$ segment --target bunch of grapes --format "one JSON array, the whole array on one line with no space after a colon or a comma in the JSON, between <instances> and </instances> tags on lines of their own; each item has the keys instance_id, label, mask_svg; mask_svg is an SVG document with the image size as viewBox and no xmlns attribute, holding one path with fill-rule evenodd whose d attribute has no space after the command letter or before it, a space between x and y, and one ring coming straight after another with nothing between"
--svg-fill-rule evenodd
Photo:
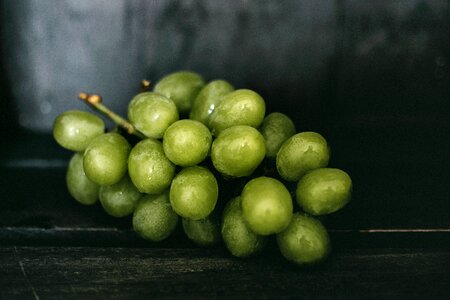
<instances>
[{"instance_id":1,"label":"bunch of grapes","mask_svg":"<svg viewBox=\"0 0 450 300\"><path fill-rule=\"evenodd\" d=\"M66 179L68 190L72 197L82 204L91 205L99 200L105 211L114 218L132 215L132 226L137 234L150 241L160 241L170 236L181 221L186 236L198 245L209 246L223 242L231 254L238 257L247 257L262 251L269 236L275 235L281 254L287 259L300 265L314 264L326 258L330 251L330 240L326 229L316 217L332 213L344 207L351 198L352 182L347 173L336 168L327 168L330 152L327 142L318 132L296 132L295 125L287 115L277 112L266 115L265 102L259 94L249 89L236 89L225 80L213 80L207 84L198 73L183 71L167 75L154 86L153 91L143 90L129 102L127 120L105 107L100 96L93 94L80 94L81 99L113 120L118 126L107 133L103 119L89 112L72 110L63 113L55 119L52 135L62 147L75 152L69 163Z\"/></svg>"}]
</instances>

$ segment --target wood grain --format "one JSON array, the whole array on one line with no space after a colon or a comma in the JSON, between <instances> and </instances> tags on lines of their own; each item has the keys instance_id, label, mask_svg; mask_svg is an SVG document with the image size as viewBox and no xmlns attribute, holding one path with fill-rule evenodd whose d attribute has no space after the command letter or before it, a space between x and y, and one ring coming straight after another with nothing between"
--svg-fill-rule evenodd
<instances>
[{"instance_id":1,"label":"wood grain","mask_svg":"<svg viewBox=\"0 0 450 300\"><path fill-rule=\"evenodd\" d=\"M311 268L300 268L286 262L279 256L266 255L247 260L235 259L220 249L201 249L197 248L175 249L65 247L0 247L0 260L2 267L0 271L1 299L133 299L142 298L175 299L256 299L278 298L327 299L369 298L374 299L442 299L450 290L450 249L423 250L417 249L393 249L350 250L335 252L325 264Z\"/></svg>"}]
</instances>

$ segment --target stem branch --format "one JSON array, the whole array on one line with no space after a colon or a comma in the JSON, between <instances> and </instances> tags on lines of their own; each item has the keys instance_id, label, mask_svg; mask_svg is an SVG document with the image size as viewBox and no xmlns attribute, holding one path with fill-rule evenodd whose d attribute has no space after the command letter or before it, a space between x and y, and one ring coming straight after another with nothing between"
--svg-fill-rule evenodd
<instances>
[{"instance_id":1,"label":"stem branch","mask_svg":"<svg viewBox=\"0 0 450 300\"><path fill-rule=\"evenodd\" d=\"M151 82L149 80L145 79L144 78L141 82L141 92L145 92L149 90L151 85Z\"/></svg>"},{"instance_id":2,"label":"stem branch","mask_svg":"<svg viewBox=\"0 0 450 300\"><path fill-rule=\"evenodd\" d=\"M106 106L102 102L102 98L99 94L95 94L79 93L79 99L108 117L115 123L119 126L126 130L128 134L131 134L143 139L146 137L141 133L130 123L125 119L120 116L111 110Z\"/></svg>"}]
</instances>

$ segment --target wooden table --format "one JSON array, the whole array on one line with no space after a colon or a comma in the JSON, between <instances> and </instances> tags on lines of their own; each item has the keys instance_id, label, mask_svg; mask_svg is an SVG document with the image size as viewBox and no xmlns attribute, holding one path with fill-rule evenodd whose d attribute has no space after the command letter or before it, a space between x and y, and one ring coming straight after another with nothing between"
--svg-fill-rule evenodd
<instances>
[{"instance_id":1,"label":"wooden table","mask_svg":"<svg viewBox=\"0 0 450 300\"><path fill-rule=\"evenodd\" d=\"M335 162L345 164L355 183L354 200L342 211L323 220L332 237L333 251L328 260L320 265L308 268L300 268L285 261L279 253L273 239L261 255L250 259L237 259L228 254L222 245L212 248L199 248L192 244L178 228L172 237L160 243L150 243L139 238L131 229L130 218L115 219L106 215L100 205L85 207L71 199L64 186L65 167L70 153L60 150L49 136L29 135L25 134L3 149L0 164L0 273L1 299L139 299L143 298L248 299L260 298L321 299L447 299L450 292L450 203L445 182L433 184L430 175L434 169L392 163L388 172L383 164L370 168L363 160ZM450 178L449 168L440 168L442 177ZM408 176L395 176L400 173Z\"/></svg>"}]
</instances>

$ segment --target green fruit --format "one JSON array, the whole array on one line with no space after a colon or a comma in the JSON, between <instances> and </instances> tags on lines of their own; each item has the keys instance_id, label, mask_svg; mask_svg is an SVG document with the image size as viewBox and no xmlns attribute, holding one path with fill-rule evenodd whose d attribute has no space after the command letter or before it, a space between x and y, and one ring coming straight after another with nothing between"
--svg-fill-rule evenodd
<instances>
[{"instance_id":1,"label":"green fruit","mask_svg":"<svg viewBox=\"0 0 450 300\"><path fill-rule=\"evenodd\" d=\"M139 202L134 212L132 221L134 230L143 238L149 240L157 242L166 239L175 229L179 219L177 214L172 210L169 200L168 191L158 195L144 195Z\"/></svg>"},{"instance_id":2,"label":"green fruit","mask_svg":"<svg viewBox=\"0 0 450 300\"><path fill-rule=\"evenodd\" d=\"M185 167L198 164L206 158L210 149L212 141L212 136L208 128L200 122L193 120L183 119L185 120L180 120L172 124L165 132L163 140L163 148L166 155L174 164Z\"/></svg>"},{"instance_id":3,"label":"green fruit","mask_svg":"<svg viewBox=\"0 0 450 300\"><path fill-rule=\"evenodd\" d=\"M256 128L262 123L265 113L265 103L262 97L255 92L247 89L239 89L241 90L236 90L227 94L221 99L220 103L213 112L210 118L209 126L215 136L219 135L224 130L230 127L238 125L248 125Z\"/></svg>"},{"instance_id":4,"label":"green fruit","mask_svg":"<svg viewBox=\"0 0 450 300\"><path fill-rule=\"evenodd\" d=\"M268 235L281 232L288 226L291 220L293 212L293 205L291 195L284 185L279 181L273 178L267 177L259 177L252 180L245 185L241 195L242 207L243 216L252 231L261 235Z\"/></svg>"},{"instance_id":5,"label":"green fruit","mask_svg":"<svg viewBox=\"0 0 450 300\"><path fill-rule=\"evenodd\" d=\"M93 139L84 152L83 167L88 178L99 185L111 185L117 183L125 174L127 170L127 161L131 146L124 137L117 133L105 133Z\"/></svg>"},{"instance_id":6,"label":"green fruit","mask_svg":"<svg viewBox=\"0 0 450 300\"><path fill-rule=\"evenodd\" d=\"M228 202L223 212L222 224L221 229L222 238L227 248L231 254L237 257L247 257L259 252L265 245L267 241L266 237L257 234L251 231L243 217L241 206L241 197L237 197Z\"/></svg>"},{"instance_id":7,"label":"green fruit","mask_svg":"<svg viewBox=\"0 0 450 300\"><path fill-rule=\"evenodd\" d=\"M197 95L201 89L205 84L203 78L198 74L193 72L185 71L178 72L172 73L164 77L156 84L154 88L154 92L158 93L167 97L174 101L178 110L182 114L186 114L190 112L192 106L195 99Z\"/></svg>"},{"instance_id":8,"label":"green fruit","mask_svg":"<svg viewBox=\"0 0 450 300\"><path fill-rule=\"evenodd\" d=\"M141 193L155 194L159 194L168 188L175 174L175 167L171 161L166 156L163 150L162 143L157 140L149 138L141 141L131 150L128 161L128 167L129 175L133 183Z\"/></svg>"},{"instance_id":9,"label":"green fruit","mask_svg":"<svg viewBox=\"0 0 450 300\"><path fill-rule=\"evenodd\" d=\"M307 172L314 169L328 166L330 155L329 148L327 142L320 134L313 132L303 132L295 135L285 141L278 152L276 159L277 170L282 178L288 181L297 181Z\"/></svg>"},{"instance_id":10,"label":"green fruit","mask_svg":"<svg viewBox=\"0 0 450 300\"><path fill-rule=\"evenodd\" d=\"M219 243L221 239L220 231L219 226L219 222L211 213L208 217L199 220L195 220L183 218L182 223L183 229L188 238L198 245L203 246L212 246Z\"/></svg>"},{"instance_id":11,"label":"green fruit","mask_svg":"<svg viewBox=\"0 0 450 300\"><path fill-rule=\"evenodd\" d=\"M274 112L266 116L259 130L263 136L265 140L266 150L266 156L270 158L275 158L280 148L285 141L289 138L294 135L296 131L295 126L291 119L287 116L283 114L278 112Z\"/></svg>"},{"instance_id":12,"label":"green fruit","mask_svg":"<svg viewBox=\"0 0 450 300\"><path fill-rule=\"evenodd\" d=\"M234 90L234 87L226 81L222 80L215 80L210 82L201 89L194 102L190 114L190 119L199 121L208 126L211 115L223 98L223 96Z\"/></svg>"},{"instance_id":13,"label":"green fruit","mask_svg":"<svg viewBox=\"0 0 450 300\"><path fill-rule=\"evenodd\" d=\"M265 149L264 138L255 128L248 126L241 125L231 127L223 131L214 141L211 148L211 156L214 167L222 174L233 177L249 176L258 166L264 158L265 154Z\"/></svg>"},{"instance_id":14,"label":"green fruit","mask_svg":"<svg viewBox=\"0 0 450 300\"><path fill-rule=\"evenodd\" d=\"M108 214L114 217L124 217L132 214L138 202L142 195L133 184L130 179L128 175L125 175L120 181L115 184L107 186L103 186L100 188L99 195L100 202L103 207Z\"/></svg>"},{"instance_id":15,"label":"green fruit","mask_svg":"<svg viewBox=\"0 0 450 300\"><path fill-rule=\"evenodd\" d=\"M306 265L318 263L327 257L331 249L329 236L325 228L320 221L301 213L295 213L291 222L285 230L277 235L277 242L281 253L288 260L300 265Z\"/></svg>"},{"instance_id":16,"label":"green fruit","mask_svg":"<svg viewBox=\"0 0 450 300\"><path fill-rule=\"evenodd\" d=\"M320 168L311 171L301 178L297 185L296 194L298 204L302 207L304 211L313 215L322 215L334 212L345 206L351 200L352 184L351 179L347 173L341 170L332 168Z\"/></svg>"},{"instance_id":17,"label":"green fruit","mask_svg":"<svg viewBox=\"0 0 450 300\"><path fill-rule=\"evenodd\" d=\"M67 111L59 115L55 120L53 126L53 136L59 145L69 150L76 151L83 151L94 138L104 133L105 127L103 120L97 116L91 113L82 111L73 110L71 111Z\"/></svg>"},{"instance_id":18,"label":"green fruit","mask_svg":"<svg viewBox=\"0 0 450 300\"><path fill-rule=\"evenodd\" d=\"M131 123L141 132L147 137L156 138L162 138L165 131L170 125L179 119L179 115L175 103L166 97L156 93L149 92L145 92L137 95L132 99L128 106L128 117Z\"/></svg>"},{"instance_id":19,"label":"green fruit","mask_svg":"<svg viewBox=\"0 0 450 300\"><path fill-rule=\"evenodd\" d=\"M77 201L82 204L87 205L95 204L98 198L99 186L90 180L86 175L83 168L83 153L75 153L72 157L69 163L66 175L66 182L68 190L71 196Z\"/></svg>"},{"instance_id":20,"label":"green fruit","mask_svg":"<svg viewBox=\"0 0 450 300\"><path fill-rule=\"evenodd\" d=\"M213 174L206 168L197 166L193 166L184 169L177 174L173 180L170 190L170 201L173 208L176 213L184 218L188 218L194 220L198 220L206 218L214 209L218 198L218 184Z\"/></svg>"}]
</instances>

